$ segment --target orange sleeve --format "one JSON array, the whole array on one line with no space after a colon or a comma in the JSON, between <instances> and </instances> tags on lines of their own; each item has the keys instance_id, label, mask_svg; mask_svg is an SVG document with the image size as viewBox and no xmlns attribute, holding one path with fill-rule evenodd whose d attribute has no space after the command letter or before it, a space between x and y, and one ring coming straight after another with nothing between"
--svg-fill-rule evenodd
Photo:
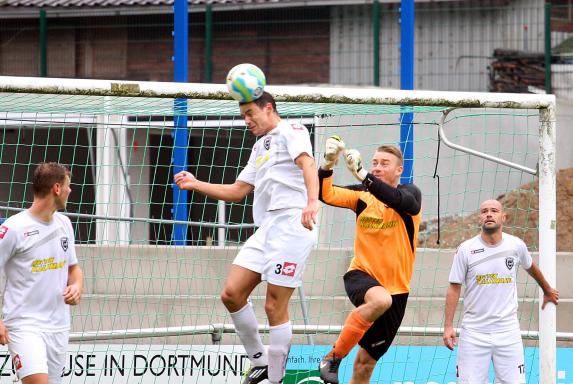
<instances>
[{"instance_id":1,"label":"orange sleeve","mask_svg":"<svg viewBox=\"0 0 573 384\"><path fill-rule=\"evenodd\" d=\"M329 205L338 207L347 208L356 211L357 205L361 192L335 186L332 185L332 171L328 171L328 172L320 170L319 172L320 188L319 199L323 202Z\"/></svg>"}]
</instances>

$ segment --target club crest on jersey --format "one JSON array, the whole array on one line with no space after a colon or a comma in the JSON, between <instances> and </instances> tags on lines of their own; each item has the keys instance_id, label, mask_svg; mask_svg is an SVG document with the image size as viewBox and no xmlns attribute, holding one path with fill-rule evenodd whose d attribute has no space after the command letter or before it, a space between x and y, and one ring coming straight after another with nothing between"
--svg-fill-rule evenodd
<instances>
[{"instance_id":1,"label":"club crest on jersey","mask_svg":"<svg viewBox=\"0 0 573 384\"><path fill-rule=\"evenodd\" d=\"M512 257L507 257L505 260L506 267L510 270L513 268L514 264L514 258Z\"/></svg>"},{"instance_id":2,"label":"club crest on jersey","mask_svg":"<svg viewBox=\"0 0 573 384\"><path fill-rule=\"evenodd\" d=\"M0 239L3 239L8 230L8 227L7 227L3 225L1 225L0 228Z\"/></svg>"},{"instance_id":3,"label":"club crest on jersey","mask_svg":"<svg viewBox=\"0 0 573 384\"><path fill-rule=\"evenodd\" d=\"M266 150L269 150L272 138L269 136L267 136L264 140L263 145Z\"/></svg>"},{"instance_id":4,"label":"club crest on jersey","mask_svg":"<svg viewBox=\"0 0 573 384\"><path fill-rule=\"evenodd\" d=\"M293 277L295 274L297 264L296 263L284 262L282 270L282 275L289 276Z\"/></svg>"},{"instance_id":5,"label":"club crest on jersey","mask_svg":"<svg viewBox=\"0 0 573 384\"><path fill-rule=\"evenodd\" d=\"M61 244L62 248L64 251L65 253L68 249L68 239L67 237L63 237L59 240L61 240Z\"/></svg>"}]
</instances>

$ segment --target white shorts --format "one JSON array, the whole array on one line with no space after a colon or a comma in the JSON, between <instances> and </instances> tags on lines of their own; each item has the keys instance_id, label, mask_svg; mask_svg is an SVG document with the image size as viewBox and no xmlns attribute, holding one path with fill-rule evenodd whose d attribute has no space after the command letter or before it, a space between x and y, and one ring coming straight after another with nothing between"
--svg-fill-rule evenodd
<instances>
[{"instance_id":1,"label":"white shorts","mask_svg":"<svg viewBox=\"0 0 573 384\"><path fill-rule=\"evenodd\" d=\"M316 242L316 229L311 231L303 227L301 222L302 209L286 209L282 210L269 211L261 226L256 231L245 243L232 263L261 274L261 279L275 285L294 288L301 285L303 272L307 258Z\"/></svg>"},{"instance_id":2,"label":"white shorts","mask_svg":"<svg viewBox=\"0 0 573 384\"><path fill-rule=\"evenodd\" d=\"M526 383L525 378L524 352L520 329L507 332L495 333L482 333L461 328L457 352L457 367L458 383L469 384L479 384L488 383L488 376L490 364L493 360L495 375L495 383L506 384L519 384Z\"/></svg>"},{"instance_id":3,"label":"white shorts","mask_svg":"<svg viewBox=\"0 0 573 384\"><path fill-rule=\"evenodd\" d=\"M25 377L34 374L44 373L48 375L49 384L60 384L61 378L67 354L67 350L69 335L68 331L62 332L47 332L14 330L9 332L9 336L11 340L8 346L18 378L20 380Z\"/></svg>"}]
</instances>

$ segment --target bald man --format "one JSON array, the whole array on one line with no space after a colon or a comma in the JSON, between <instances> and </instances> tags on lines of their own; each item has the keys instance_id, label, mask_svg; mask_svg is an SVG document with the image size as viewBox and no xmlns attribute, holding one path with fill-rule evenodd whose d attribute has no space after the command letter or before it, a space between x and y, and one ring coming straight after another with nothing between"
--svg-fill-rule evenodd
<instances>
[{"instance_id":1,"label":"bald man","mask_svg":"<svg viewBox=\"0 0 573 384\"><path fill-rule=\"evenodd\" d=\"M452 324L461 290L461 284L465 284L463 318L457 353L457 371L458 383L487 384L490 363L493 362L496 379L495 383L525 383L524 353L517 313L517 296L516 285L517 269L520 264L536 281L544 292L542 310L549 302L558 305L559 292L551 287L532 258L525 244L521 239L503 232L506 215L499 200L486 200L480 206L479 222L481 229L481 233L462 243L457 249L449 277L449 286L446 297L444 330L443 339L445 346L452 350L456 344L456 334Z\"/></svg>"}]
</instances>

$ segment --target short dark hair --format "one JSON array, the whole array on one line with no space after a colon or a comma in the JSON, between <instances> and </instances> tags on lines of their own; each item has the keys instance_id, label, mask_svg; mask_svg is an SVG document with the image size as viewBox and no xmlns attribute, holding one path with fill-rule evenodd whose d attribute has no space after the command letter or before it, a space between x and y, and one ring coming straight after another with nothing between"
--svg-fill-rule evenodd
<instances>
[{"instance_id":1,"label":"short dark hair","mask_svg":"<svg viewBox=\"0 0 573 384\"><path fill-rule=\"evenodd\" d=\"M393 145L382 145L377 148L377 152L384 152L389 153L393 155L398 158L400 166L404 164L404 160L402 152L399 148Z\"/></svg>"},{"instance_id":2,"label":"short dark hair","mask_svg":"<svg viewBox=\"0 0 573 384\"><path fill-rule=\"evenodd\" d=\"M32 185L33 183L33 190L34 196L43 197L49 193L54 184L64 182L66 176L71 177L71 173L67 167L55 162L50 162L46 163L40 163L34 171Z\"/></svg>"},{"instance_id":3,"label":"short dark hair","mask_svg":"<svg viewBox=\"0 0 573 384\"><path fill-rule=\"evenodd\" d=\"M252 102L256 104L258 107L262 109L269 103L271 104L274 112L277 113L276 102L273 96L269 93L265 91L264 91L262 95L257 99L253 101ZM241 102L240 105L248 104L248 102Z\"/></svg>"}]
</instances>

